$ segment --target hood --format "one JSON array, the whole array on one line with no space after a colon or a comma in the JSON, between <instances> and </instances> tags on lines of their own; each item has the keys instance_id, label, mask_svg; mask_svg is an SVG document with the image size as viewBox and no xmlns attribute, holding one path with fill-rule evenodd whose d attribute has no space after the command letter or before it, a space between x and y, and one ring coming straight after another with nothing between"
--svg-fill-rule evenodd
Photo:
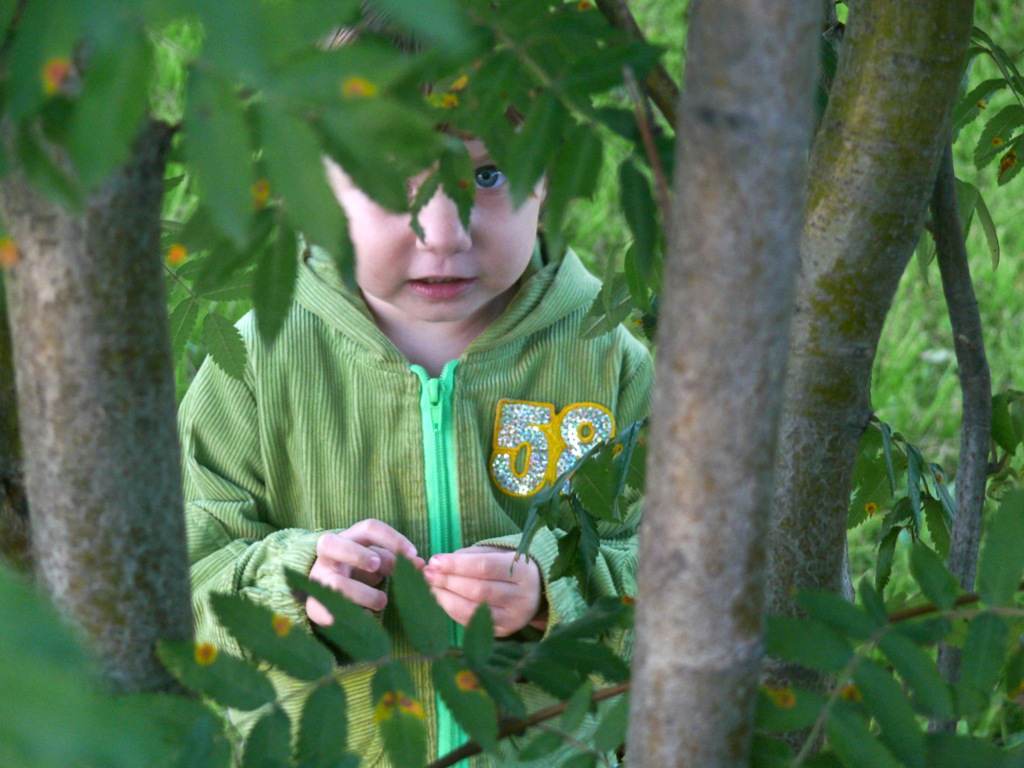
<instances>
[{"instance_id":1,"label":"hood","mask_svg":"<svg viewBox=\"0 0 1024 768\"><path fill-rule=\"evenodd\" d=\"M589 273L574 253L568 250L563 258L534 270L528 269L523 283L504 314L470 344L465 353L484 351L537 332L578 310L589 306L600 290L600 282ZM297 303L380 358L404 361L404 357L377 327L369 310L359 293L349 289L334 258L315 246L303 250L295 293Z\"/></svg>"}]
</instances>

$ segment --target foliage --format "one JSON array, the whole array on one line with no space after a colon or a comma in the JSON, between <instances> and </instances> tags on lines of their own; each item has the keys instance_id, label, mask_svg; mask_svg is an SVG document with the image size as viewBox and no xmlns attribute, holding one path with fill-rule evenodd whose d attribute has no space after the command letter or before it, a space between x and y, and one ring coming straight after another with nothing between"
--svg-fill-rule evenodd
<instances>
[{"instance_id":1,"label":"foliage","mask_svg":"<svg viewBox=\"0 0 1024 768\"><path fill-rule=\"evenodd\" d=\"M1022 712L1019 702L1024 654L1019 637L1024 618L1017 591L1024 571L1024 491L1007 492L989 526L979 565L978 594L963 595L941 559L919 540L911 550L911 572L922 596L912 607L890 614L870 579L861 580L857 605L829 593L805 593L796 598L806 618L768 618L767 654L804 665L831 676L833 683L829 692L763 688L758 703L757 725L762 736L755 744L755 765L932 766L943 765L1000 766L1017 765L1024 757L1018 738L1007 730L1018 731ZM942 679L930 649L941 640L961 649L963 662L960 678L954 685ZM797 755L770 734L809 728ZM927 733L928 717L961 721L956 733ZM811 760L812 747L823 733L827 738L825 749ZM992 733L1000 724L1007 729L992 738Z\"/></svg>"},{"instance_id":2,"label":"foliage","mask_svg":"<svg viewBox=\"0 0 1024 768\"><path fill-rule=\"evenodd\" d=\"M484 140L497 165L505 171L515 200L521 200L543 174L549 181L543 228L553 249L564 248L563 222L569 200L593 195L611 135L640 151L625 154L619 165L625 207L634 242L626 257L639 307L648 307L663 239L644 162L641 136L632 110L611 106L601 97L622 84L624 70L641 79L655 62L657 50L612 27L591 3L551 3L535 0L500 6L478 0L438 2L428 15L413 1L381 3L383 23L369 24L356 0L251 4L248 0L137 2L113 8L104 2L57 0L52 3L28 3L19 18L11 1L0 9L10 25L9 71L1 107L11 125L13 153L0 151L0 177L17 166L45 193L73 208L126 157L155 91L151 111L178 121L168 194L167 253L174 266L171 317L176 359L208 352L229 375L241 376L245 350L218 316L222 301L252 298L261 334L270 343L281 327L291 298L299 231L305 243L322 246L350 271L352 263L344 214L327 188L321 157L333 157L379 204L416 215L429 195L407 198L406 179L433 166L421 190L445 189L467 218L475 189L469 157L455 135L473 134ZM336 49L325 43L340 27L360 31L358 38ZM671 141L661 137L659 164L669 161ZM395 36L418 43L407 53L391 44ZM503 116L511 109L523 117L519 128Z\"/></svg>"},{"instance_id":3,"label":"foliage","mask_svg":"<svg viewBox=\"0 0 1024 768\"><path fill-rule=\"evenodd\" d=\"M359 757L345 750L345 692L335 675L335 659L315 636L269 610L236 595L216 595L211 603L218 617L241 644L247 655L245 660L221 653L210 644L163 640L159 648L161 658L182 684L199 694L205 703L169 695L112 696L100 690L85 655L44 599L6 570L0 570L0 591L7 619L0 628L3 689L0 750L6 764L35 768L73 763L117 767L165 765L218 768L231 764L232 752L216 713L227 707L256 713L258 721L240 758L242 767L357 765ZM594 741L589 756L612 751L623 743L628 708L622 705L595 707L603 695L593 687L597 679L619 684L629 676L625 663L600 640L632 624L633 602L604 597L577 621L558 626L539 641L493 641L493 628L485 606L474 617L459 646L447 646L446 617L430 595L421 574L407 561L401 561L392 580L403 628L423 656L398 659L378 621L342 597L293 572L289 578L293 586L318 597L337 619L332 627L322 628L323 637L352 660L374 666L373 693L376 721L395 765L413 766L427 763L424 707L407 668L416 661L428 662L437 689L458 722L484 750L493 750L499 739L515 735L516 750L523 759L538 759L565 745ZM314 685L297 718L298 742L293 754L289 721L266 671L269 666ZM566 703L542 721L530 724L516 684L530 682ZM63 728L53 731L54 718L59 718Z\"/></svg>"}]
</instances>

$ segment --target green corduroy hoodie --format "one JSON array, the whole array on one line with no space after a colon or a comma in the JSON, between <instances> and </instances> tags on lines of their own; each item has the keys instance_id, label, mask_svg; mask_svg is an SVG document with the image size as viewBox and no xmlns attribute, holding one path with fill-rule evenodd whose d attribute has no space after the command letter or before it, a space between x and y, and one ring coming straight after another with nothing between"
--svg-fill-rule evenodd
<instances>
[{"instance_id":1,"label":"green corduroy hoodie","mask_svg":"<svg viewBox=\"0 0 1024 768\"><path fill-rule=\"evenodd\" d=\"M292 596L283 577L285 567L308 574L314 560L316 540L324 531L344 529L366 518L378 518L408 536L424 559L446 547L486 544L515 548L530 505L531 484L554 475L553 464L566 444L557 433L567 414L608 412L619 429L647 414L653 368L649 352L622 327L596 339L579 339L580 322L600 286L572 253L529 274L507 310L434 380L411 365L378 328L360 297L347 289L330 259L307 251L301 264L294 302L280 335L269 349L258 337L251 313L238 323L249 353L243 382L232 378L207 359L181 405L179 420L197 639L241 656L241 649L216 621L207 601L212 592L240 593L307 627L304 609ZM362 756L362 766L389 766L373 721L369 682L373 670L356 666L338 669L348 696L349 748ZM635 594L636 520L605 534L590 595ZM547 579L557 553L558 533L543 528L533 541L530 553L541 569L551 625L577 618L587 607L573 578ZM431 753L452 748L450 717L438 706L426 665L411 665L427 718ZM551 417L548 425L509 432L517 408L538 408ZM412 653L389 604L382 618L398 649ZM292 719L302 700L302 684L282 676L274 682L288 693ZM470 765L505 765L508 746L473 760ZM523 695L530 708L549 702L525 685ZM516 487L499 468L503 455L521 479ZM535 440L525 456L515 457L524 445L506 447L519 440ZM629 654L629 638L618 638L619 652ZM434 401L435 435L431 435L430 395ZM556 765L550 755L538 764Z\"/></svg>"}]
</instances>

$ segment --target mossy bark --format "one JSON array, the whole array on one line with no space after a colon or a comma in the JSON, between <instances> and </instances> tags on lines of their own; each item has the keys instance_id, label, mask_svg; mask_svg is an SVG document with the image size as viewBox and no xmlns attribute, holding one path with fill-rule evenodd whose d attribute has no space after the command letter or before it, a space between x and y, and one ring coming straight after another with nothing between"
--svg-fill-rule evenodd
<instances>
[{"instance_id":1,"label":"mossy bark","mask_svg":"<svg viewBox=\"0 0 1024 768\"><path fill-rule=\"evenodd\" d=\"M962 71L973 14L971 0L932 3L921 0L861 0L852 4L831 98L810 158L808 198L781 434L777 457L768 606L774 612L793 613L792 594L809 589L839 590L853 469L860 440L871 414L870 375L879 336L899 280L914 248L931 190ZM781 674L792 681L793 669Z\"/></svg>"},{"instance_id":2,"label":"mossy bark","mask_svg":"<svg viewBox=\"0 0 1024 768\"><path fill-rule=\"evenodd\" d=\"M676 185L659 334L646 511L641 531L638 611L628 763L636 768L746 766L749 758L754 696L762 654L763 574L774 448L780 409L805 186L806 153L811 137L813 83L817 69L820 0L703 0L692 5L686 74L677 141Z\"/></svg>"},{"instance_id":3,"label":"mossy bark","mask_svg":"<svg viewBox=\"0 0 1024 768\"><path fill-rule=\"evenodd\" d=\"M115 690L151 690L172 686L171 679L154 655L154 643L160 637L188 637L192 630L173 386L159 235L164 163L170 136L168 127L150 123L137 140L131 161L88 197L82 213L69 213L35 191L16 175L0 185L0 210L22 257L5 278L14 348L27 495L30 508L35 567L42 582L87 639L108 682Z\"/></svg>"}]
</instances>

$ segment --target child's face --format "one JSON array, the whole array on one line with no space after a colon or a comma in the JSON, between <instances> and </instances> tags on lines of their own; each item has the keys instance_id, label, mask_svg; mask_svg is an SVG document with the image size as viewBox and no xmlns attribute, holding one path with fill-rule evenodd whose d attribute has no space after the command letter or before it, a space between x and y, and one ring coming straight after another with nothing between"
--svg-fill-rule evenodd
<instances>
[{"instance_id":1,"label":"child's face","mask_svg":"<svg viewBox=\"0 0 1024 768\"><path fill-rule=\"evenodd\" d=\"M410 215L390 212L367 197L335 163L327 162L329 183L349 219L349 233L355 250L356 280L366 302L382 326L403 328L428 323L454 323L458 331L479 333L501 314L514 294L517 283L532 258L543 191L542 185L517 209L513 209L504 175L495 168L481 140L470 140L465 143L475 166L476 195L468 229L461 224L455 203L439 190L418 215L425 237L421 240L410 227ZM426 176L427 172L410 180L413 191Z\"/></svg>"}]
</instances>

